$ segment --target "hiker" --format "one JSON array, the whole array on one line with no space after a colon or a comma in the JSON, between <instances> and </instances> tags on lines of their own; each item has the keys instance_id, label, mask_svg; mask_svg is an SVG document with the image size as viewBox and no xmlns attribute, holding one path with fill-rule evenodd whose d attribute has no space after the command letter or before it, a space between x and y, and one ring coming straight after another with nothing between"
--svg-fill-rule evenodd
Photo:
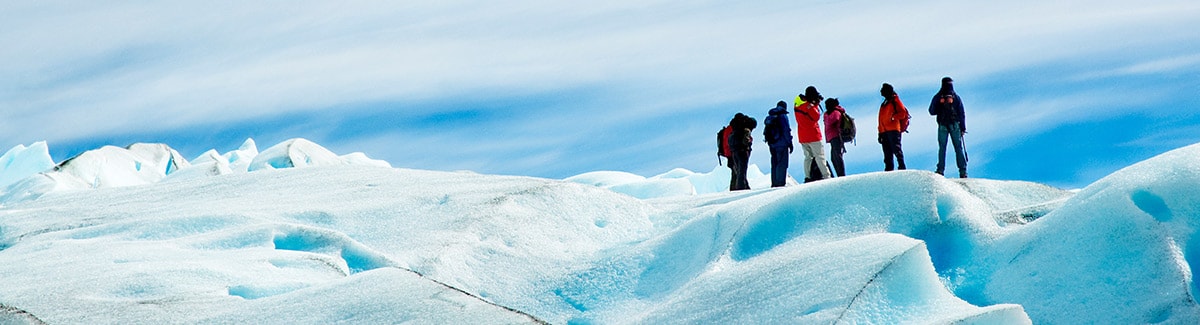
<instances>
[{"instance_id":1,"label":"hiker","mask_svg":"<svg viewBox=\"0 0 1200 325\"><path fill-rule=\"evenodd\" d=\"M840 106L838 98L830 98L825 101L826 112L824 118L826 142L830 144L830 159L837 177L843 177L846 175L843 157L845 150L845 142L841 134L842 125L844 116L846 116L844 108Z\"/></svg>"},{"instance_id":2,"label":"hiker","mask_svg":"<svg viewBox=\"0 0 1200 325\"><path fill-rule=\"evenodd\" d=\"M805 183L822 179L830 178L830 173L827 163L825 162L820 125L821 117L821 111L820 102L823 98L814 86L808 86L803 94L797 97L794 108L797 122L797 138L800 143L805 157L802 166L805 166ZM815 176L807 167L811 164L816 164L820 174Z\"/></svg>"},{"instance_id":3,"label":"hiker","mask_svg":"<svg viewBox=\"0 0 1200 325\"><path fill-rule=\"evenodd\" d=\"M899 98L892 85L884 83L881 88L880 93L884 100L880 107L878 125L879 137L878 141L882 146L884 155L885 171L893 171L897 166L900 171L906 169L901 142L901 132L907 132L910 116L908 111ZM893 166L893 156L897 163Z\"/></svg>"},{"instance_id":4,"label":"hiker","mask_svg":"<svg viewBox=\"0 0 1200 325\"><path fill-rule=\"evenodd\" d=\"M943 77L941 88L931 101L929 108L930 115L936 116L938 131L939 157L936 170L937 174L944 176L947 138L952 142L960 178L967 178L967 158L962 136L966 133L965 117L963 105L961 99L953 89L953 80L949 77Z\"/></svg>"},{"instance_id":5,"label":"hiker","mask_svg":"<svg viewBox=\"0 0 1200 325\"><path fill-rule=\"evenodd\" d=\"M786 101L779 101L776 107L770 110L768 117L764 119L764 128L763 133L765 140L769 145L771 156L771 177L772 187L781 187L785 186L787 174L789 155L793 150L794 147L791 134L791 130L787 116Z\"/></svg>"},{"instance_id":6,"label":"hiker","mask_svg":"<svg viewBox=\"0 0 1200 325\"><path fill-rule=\"evenodd\" d=\"M730 123L732 130L727 141L730 148L731 154L728 164L732 172L731 177L730 190L733 191L750 189L747 178L748 163L752 148L752 131L757 125L756 120L739 112L735 116Z\"/></svg>"}]
</instances>

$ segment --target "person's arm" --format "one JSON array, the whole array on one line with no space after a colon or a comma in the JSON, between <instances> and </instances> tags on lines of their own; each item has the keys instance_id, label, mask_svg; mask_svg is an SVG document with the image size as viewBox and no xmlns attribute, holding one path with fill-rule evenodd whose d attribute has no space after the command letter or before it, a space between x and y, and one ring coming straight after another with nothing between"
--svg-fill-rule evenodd
<instances>
[{"instance_id":1,"label":"person's arm","mask_svg":"<svg viewBox=\"0 0 1200 325\"><path fill-rule=\"evenodd\" d=\"M895 121L900 121L904 119L908 114L907 109L897 96L893 100L891 104L893 108L893 112L892 119Z\"/></svg>"},{"instance_id":2,"label":"person's arm","mask_svg":"<svg viewBox=\"0 0 1200 325\"><path fill-rule=\"evenodd\" d=\"M939 103L939 99L941 98L941 94L939 93L940 94L934 96L931 101L931 103L928 110L930 115L932 115L936 116L936 110L937 106Z\"/></svg>"},{"instance_id":3,"label":"person's arm","mask_svg":"<svg viewBox=\"0 0 1200 325\"><path fill-rule=\"evenodd\" d=\"M810 113L810 109L809 109L811 106L807 104L803 104L800 108L795 110L795 112L803 115L806 119L810 120L814 120Z\"/></svg>"},{"instance_id":4,"label":"person's arm","mask_svg":"<svg viewBox=\"0 0 1200 325\"><path fill-rule=\"evenodd\" d=\"M967 132L965 120L965 111L962 102L961 98L955 93L955 108L959 118L958 120L959 122L960 130L963 134Z\"/></svg>"}]
</instances>

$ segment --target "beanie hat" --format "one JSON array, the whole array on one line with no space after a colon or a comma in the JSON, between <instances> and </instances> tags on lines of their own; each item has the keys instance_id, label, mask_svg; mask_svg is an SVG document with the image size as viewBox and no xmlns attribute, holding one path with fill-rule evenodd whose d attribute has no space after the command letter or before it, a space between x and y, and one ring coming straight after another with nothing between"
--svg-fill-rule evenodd
<instances>
[{"instance_id":1,"label":"beanie hat","mask_svg":"<svg viewBox=\"0 0 1200 325\"><path fill-rule=\"evenodd\" d=\"M894 90L893 86L887 83L883 83L881 90L881 94L885 96L889 97L896 94Z\"/></svg>"},{"instance_id":2,"label":"beanie hat","mask_svg":"<svg viewBox=\"0 0 1200 325\"><path fill-rule=\"evenodd\" d=\"M825 105L827 109L832 109L838 107L840 104L838 99L836 98L830 98L825 100Z\"/></svg>"},{"instance_id":3,"label":"beanie hat","mask_svg":"<svg viewBox=\"0 0 1200 325\"><path fill-rule=\"evenodd\" d=\"M820 102L823 98L814 86L808 86L805 91L804 99L807 101L813 101Z\"/></svg>"}]
</instances>

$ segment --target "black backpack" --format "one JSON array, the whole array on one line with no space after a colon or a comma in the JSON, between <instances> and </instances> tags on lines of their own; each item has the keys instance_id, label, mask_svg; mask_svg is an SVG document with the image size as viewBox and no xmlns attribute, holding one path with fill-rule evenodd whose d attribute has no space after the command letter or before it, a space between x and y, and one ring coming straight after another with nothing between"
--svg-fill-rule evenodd
<instances>
[{"instance_id":1,"label":"black backpack","mask_svg":"<svg viewBox=\"0 0 1200 325\"><path fill-rule=\"evenodd\" d=\"M955 97L954 93L948 93L939 96L938 101L939 102L936 106L937 122L942 125L952 125L958 122L958 113L955 108Z\"/></svg>"}]
</instances>

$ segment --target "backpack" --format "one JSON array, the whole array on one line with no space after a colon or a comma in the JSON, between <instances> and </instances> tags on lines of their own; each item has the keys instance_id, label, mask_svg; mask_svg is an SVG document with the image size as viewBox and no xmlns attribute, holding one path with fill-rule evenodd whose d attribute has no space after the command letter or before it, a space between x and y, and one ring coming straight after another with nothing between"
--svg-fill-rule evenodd
<instances>
[{"instance_id":1,"label":"backpack","mask_svg":"<svg viewBox=\"0 0 1200 325\"><path fill-rule=\"evenodd\" d=\"M839 136L844 143L853 142L856 136L856 126L854 120L844 109L840 109L842 115L841 122L839 126Z\"/></svg>"},{"instance_id":2,"label":"backpack","mask_svg":"<svg viewBox=\"0 0 1200 325\"><path fill-rule=\"evenodd\" d=\"M939 103L936 107L937 120L940 125L952 125L958 123L958 115L955 108L954 99L954 93L949 93L940 96L938 99Z\"/></svg>"},{"instance_id":3,"label":"backpack","mask_svg":"<svg viewBox=\"0 0 1200 325\"><path fill-rule=\"evenodd\" d=\"M728 140L732 132L732 121L731 124L727 125L717 132L717 144L718 152L717 150L718 157L723 157L728 159L732 156L732 152L728 142Z\"/></svg>"},{"instance_id":4,"label":"backpack","mask_svg":"<svg viewBox=\"0 0 1200 325\"><path fill-rule=\"evenodd\" d=\"M904 117L899 120L901 129L900 132L908 132L908 128L910 123L911 116L908 111L906 107L896 98L892 103L894 111L897 113L903 112Z\"/></svg>"},{"instance_id":5,"label":"backpack","mask_svg":"<svg viewBox=\"0 0 1200 325\"><path fill-rule=\"evenodd\" d=\"M780 125L785 125L787 123L787 116L784 114L779 114L777 115L770 115L764 119L764 127L763 131L764 141L769 144L774 144L787 139L788 135Z\"/></svg>"}]
</instances>

